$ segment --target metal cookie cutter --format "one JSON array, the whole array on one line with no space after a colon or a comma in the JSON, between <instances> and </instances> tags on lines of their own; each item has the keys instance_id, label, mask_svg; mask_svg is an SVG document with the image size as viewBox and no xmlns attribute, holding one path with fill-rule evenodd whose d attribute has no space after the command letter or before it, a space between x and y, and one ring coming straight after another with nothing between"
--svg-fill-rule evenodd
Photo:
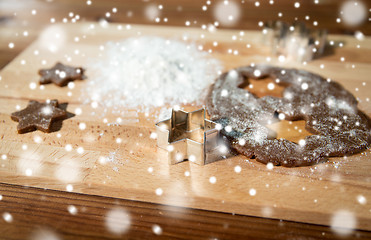
<instances>
[{"instance_id":1,"label":"metal cookie cutter","mask_svg":"<svg viewBox=\"0 0 371 240\"><path fill-rule=\"evenodd\" d=\"M203 165L217 161L223 157L219 149L220 143L220 131L217 127L217 123L205 119L205 109L202 109L191 112L187 112L180 110L172 110L171 118L160 122L156 123L157 135L157 146L168 151L169 164L175 164L183 161L187 159L199 165Z\"/></svg>"},{"instance_id":2,"label":"metal cookie cutter","mask_svg":"<svg viewBox=\"0 0 371 240\"><path fill-rule=\"evenodd\" d=\"M263 43L271 48L273 54L279 55L282 54L291 59L300 62L305 61L309 61L317 57L321 56L324 52L326 43L327 35L327 31L324 29L311 29L306 26L304 22L295 22L290 25L284 22L278 21L270 21L265 23L263 31Z\"/></svg>"}]
</instances>

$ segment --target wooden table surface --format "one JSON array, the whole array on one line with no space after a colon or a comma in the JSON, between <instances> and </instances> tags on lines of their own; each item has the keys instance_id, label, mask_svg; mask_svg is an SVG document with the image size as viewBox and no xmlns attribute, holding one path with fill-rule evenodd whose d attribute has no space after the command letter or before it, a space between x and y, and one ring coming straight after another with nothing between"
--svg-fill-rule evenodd
<instances>
[{"instance_id":1,"label":"wooden table surface","mask_svg":"<svg viewBox=\"0 0 371 240\"><path fill-rule=\"evenodd\" d=\"M38 239L42 237L49 239L111 239L124 238L147 239L156 237L160 238L235 239L241 238L248 239L335 239L339 237L329 227L316 225L214 212L193 209L171 208L162 205L103 197L70 193L5 184L0 184L0 214L2 215L0 229L0 239ZM88 8L85 1L34 1L25 7L25 1L0 1L0 67L8 63L32 41L36 38L42 29L53 17L60 22L64 17L70 20L69 13L80 14L81 18L95 20L105 17L106 12L111 11L112 16L108 18L109 21L158 24L143 17L143 12L146 6L152 2L144 1L92 1ZM210 13L204 13L201 9L204 3L197 3L193 1L162 1L154 4L163 4L164 8L162 15L169 17L169 23L160 23L171 25L183 26L186 20L197 21L193 26L199 26L214 21ZM283 16L292 15L284 20L290 21L293 13L288 12L290 1L283 1L273 9L267 4L262 2L260 8L251 10L252 2L246 1L250 6L239 22L231 27L239 29L252 29L257 28L258 22L276 18L276 12L283 12ZM320 23L334 33L351 33L355 30L335 23L336 14L327 10L339 6L339 1L324 1L325 5L320 7L306 3L301 3L308 8L301 8L297 15L310 14L317 17ZM124 209L131 215L131 226L128 232L123 236L112 234L105 226L105 213L111 209ZM370 232L356 230L346 237L350 239L370 239ZM365 24L359 27L366 34L370 34L370 24ZM111 10L115 6L121 14L114 15ZM156 235L156 226L160 226L162 231L161 235ZM176 13L180 10L185 14L178 18ZM260 11L271 11L263 16ZM9 43L14 43L14 48L8 48ZM36 15L32 14L34 8ZM10 218L8 212L12 213Z\"/></svg>"}]
</instances>

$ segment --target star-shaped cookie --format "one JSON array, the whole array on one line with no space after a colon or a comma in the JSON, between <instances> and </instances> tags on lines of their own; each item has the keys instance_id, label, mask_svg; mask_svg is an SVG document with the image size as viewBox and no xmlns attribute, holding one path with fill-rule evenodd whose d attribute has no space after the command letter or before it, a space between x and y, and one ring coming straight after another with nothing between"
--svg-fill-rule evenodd
<instances>
[{"instance_id":1,"label":"star-shaped cookie","mask_svg":"<svg viewBox=\"0 0 371 240\"><path fill-rule=\"evenodd\" d=\"M17 129L18 133L23 133L33 131L37 129L46 132L50 132L50 128L53 121L67 117L67 112L59 107L57 100L53 100L42 103L35 101L31 100L26 108L20 111L11 114L11 119L15 121L19 122Z\"/></svg>"},{"instance_id":2,"label":"star-shaped cookie","mask_svg":"<svg viewBox=\"0 0 371 240\"><path fill-rule=\"evenodd\" d=\"M68 82L76 80L80 80L84 79L84 69L80 67L75 68L75 67L65 65L59 62L55 64L55 66L49 69L43 69L39 70L39 75L41 76L40 81L39 79L40 84L44 84L53 83L59 86L64 86L68 84Z\"/></svg>"}]
</instances>

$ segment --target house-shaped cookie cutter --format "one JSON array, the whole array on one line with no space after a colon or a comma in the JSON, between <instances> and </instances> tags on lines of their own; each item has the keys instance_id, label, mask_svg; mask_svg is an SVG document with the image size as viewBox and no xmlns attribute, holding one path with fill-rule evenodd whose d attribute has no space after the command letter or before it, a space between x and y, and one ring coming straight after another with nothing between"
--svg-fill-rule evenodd
<instances>
[{"instance_id":1,"label":"house-shaped cookie cutter","mask_svg":"<svg viewBox=\"0 0 371 240\"><path fill-rule=\"evenodd\" d=\"M187 112L180 110L172 110L171 118L160 122L156 123L157 137L157 146L168 151L169 164L175 164L187 160L195 163L199 165L203 165L214 162L224 157L219 148L221 146L220 135L220 129L218 124L205 118L205 109L202 109L191 112Z\"/></svg>"}]
</instances>

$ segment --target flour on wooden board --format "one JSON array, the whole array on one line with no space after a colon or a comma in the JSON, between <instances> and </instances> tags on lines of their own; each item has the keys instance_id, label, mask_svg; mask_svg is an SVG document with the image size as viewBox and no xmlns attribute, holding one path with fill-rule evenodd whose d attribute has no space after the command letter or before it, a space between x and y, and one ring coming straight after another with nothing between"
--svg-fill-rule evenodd
<instances>
[{"instance_id":1,"label":"flour on wooden board","mask_svg":"<svg viewBox=\"0 0 371 240\"><path fill-rule=\"evenodd\" d=\"M206 52L200 52L194 44L187 44L183 42L156 37L148 37L130 38L120 42L108 42L104 48L104 52L101 57L93 60L86 66L90 70L88 84L82 95L91 103L95 102L106 108L120 109L125 108L130 108L145 112L155 107L161 107L166 104L170 105L196 103L204 99L208 87L215 79L220 69L220 65L218 61L209 57Z\"/></svg>"}]
</instances>

